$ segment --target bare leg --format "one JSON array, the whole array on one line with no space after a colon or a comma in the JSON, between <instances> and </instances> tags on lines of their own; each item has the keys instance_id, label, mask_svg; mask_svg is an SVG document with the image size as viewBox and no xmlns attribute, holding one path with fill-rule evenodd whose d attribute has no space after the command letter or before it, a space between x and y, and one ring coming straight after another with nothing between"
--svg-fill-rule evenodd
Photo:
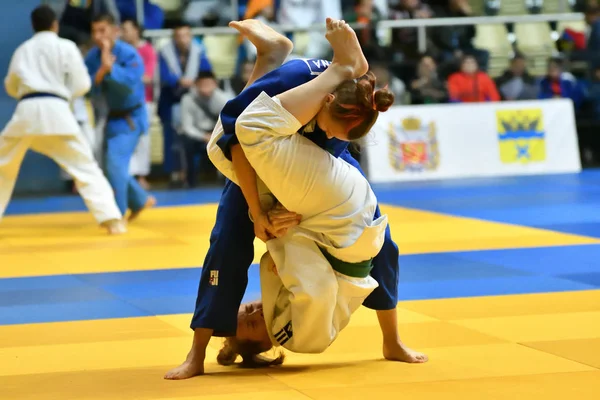
<instances>
[{"instance_id":1,"label":"bare leg","mask_svg":"<svg viewBox=\"0 0 600 400\"><path fill-rule=\"evenodd\" d=\"M357 78L365 74L368 70L368 63L361 49L355 33L345 22L328 18L326 36L331 45L334 52L334 57L331 66L316 78L311 81L283 93L277 96L281 102L283 107L287 110L303 125L311 121L321 109L327 96L333 92L340 84L347 80Z\"/></svg>"},{"instance_id":2,"label":"bare leg","mask_svg":"<svg viewBox=\"0 0 600 400\"><path fill-rule=\"evenodd\" d=\"M292 50L293 46L291 41L271 28L261 22L254 20L247 20L239 22L235 21L230 23L230 27L234 28L249 39L257 47L257 58L253 72L246 86L247 87L255 81L267 73L281 66ZM194 332L193 345L184 363L166 373L164 379L175 380L187 379L204 373L204 364L206 348L213 334L213 329L197 328Z\"/></svg>"},{"instance_id":3,"label":"bare leg","mask_svg":"<svg viewBox=\"0 0 600 400\"><path fill-rule=\"evenodd\" d=\"M173 380L181 380L204 374L204 364L206 348L213 334L213 329L198 328L194 330L194 334L192 347L187 356L185 362L181 365L169 371L165 374L164 379Z\"/></svg>"},{"instance_id":4,"label":"bare leg","mask_svg":"<svg viewBox=\"0 0 600 400\"><path fill-rule=\"evenodd\" d=\"M407 347L401 340L398 333L397 312L395 308L390 310L378 310L377 315L383 336L383 355L387 360L411 363L423 363L428 361L428 356L422 353L417 352Z\"/></svg>"},{"instance_id":5,"label":"bare leg","mask_svg":"<svg viewBox=\"0 0 600 400\"><path fill-rule=\"evenodd\" d=\"M264 75L281 66L293 49L293 43L287 38L277 32L267 25L257 20L232 21L228 25L237 30L251 42L257 48L257 57L253 71L244 89L248 87Z\"/></svg>"}]
</instances>

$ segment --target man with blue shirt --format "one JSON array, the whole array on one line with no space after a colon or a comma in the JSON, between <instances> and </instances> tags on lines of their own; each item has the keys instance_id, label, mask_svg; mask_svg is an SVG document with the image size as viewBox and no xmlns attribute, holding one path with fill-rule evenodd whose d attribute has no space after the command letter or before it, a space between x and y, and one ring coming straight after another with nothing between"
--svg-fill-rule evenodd
<instances>
[{"instance_id":1,"label":"man with blue shirt","mask_svg":"<svg viewBox=\"0 0 600 400\"><path fill-rule=\"evenodd\" d=\"M174 118L176 118L182 97L193 85L200 72L212 72L212 67L201 44L197 43L192 36L191 28L187 25L179 25L173 31L173 39L161 49L159 59L161 90L158 106L158 114L163 125L164 145L164 159L163 164L166 172L172 174L172 181L181 181L182 177L177 175L182 169L175 155L175 148L177 136L174 127Z\"/></svg>"},{"instance_id":2,"label":"man with blue shirt","mask_svg":"<svg viewBox=\"0 0 600 400\"><path fill-rule=\"evenodd\" d=\"M145 105L144 64L138 52L133 46L116 39L117 29L114 18L108 14L95 16L92 23L92 37L96 46L90 50L86 58L86 64L92 80L92 95L100 95L104 97L108 107L108 113L105 131L106 148L105 157L106 175L115 193L115 197L120 210L124 215L127 210L131 210L130 221L137 217L141 211L156 204L155 198L149 195L129 173L129 164L140 137L148 132L149 122Z\"/></svg>"}]
</instances>

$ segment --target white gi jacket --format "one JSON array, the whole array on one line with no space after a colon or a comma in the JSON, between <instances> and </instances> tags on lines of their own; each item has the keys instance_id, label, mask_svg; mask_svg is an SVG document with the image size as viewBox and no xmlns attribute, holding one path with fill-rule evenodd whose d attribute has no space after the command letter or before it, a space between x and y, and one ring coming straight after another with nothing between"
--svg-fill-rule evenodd
<instances>
[{"instance_id":1,"label":"white gi jacket","mask_svg":"<svg viewBox=\"0 0 600 400\"><path fill-rule=\"evenodd\" d=\"M371 278L352 278L335 272L321 251L323 249L336 258L351 263L358 263L375 257L383 245L387 220L385 215L373 221L377 200L368 182L357 169L340 159L334 157L297 132L302 126L277 100L262 92L237 119L236 134L247 158L261 180L258 187L263 203L270 191L285 208L303 215L303 221L284 237L267 242L267 247L277 267L279 277L271 273L269 268L261 263L261 279L264 316L273 341L294 352L313 353L324 351L347 324L351 315L377 286L377 282ZM239 183L231 165L217 145L218 139L224 134L220 121L212 134L208 147L209 156L217 168L233 182Z\"/></svg>"},{"instance_id":2,"label":"white gi jacket","mask_svg":"<svg viewBox=\"0 0 600 400\"><path fill-rule=\"evenodd\" d=\"M292 230L289 234L282 238L271 240L266 244L271 257L263 257L260 266L260 275L264 318L271 341L293 352L304 353L320 353L326 350L348 324L351 316L378 285L372 277L358 278L347 276L334 271L315 242L302 235L298 234ZM273 272L273 262L276 266L277 273Z\"/></svg>"},{"instance_id":3,"label":"white gi jacket","mask_svg":"<svg viewBox=\"0 0 600 400\"><path fill-rule=\"evenodd\" d=\"M83 96L90 90L91 80L80 51L73 42L60 38L53 32L46 31L38 33L21 45L13 55L5 82L6 91L12 97L18 99L29 93L51 93L64 98L34 98L21 101L17 106L16 111L4 130L3 135L15 137L31 135L75 135L80 133L81 129L70 107L70 101L74 98Z\"/></svg>"}]
</instances>

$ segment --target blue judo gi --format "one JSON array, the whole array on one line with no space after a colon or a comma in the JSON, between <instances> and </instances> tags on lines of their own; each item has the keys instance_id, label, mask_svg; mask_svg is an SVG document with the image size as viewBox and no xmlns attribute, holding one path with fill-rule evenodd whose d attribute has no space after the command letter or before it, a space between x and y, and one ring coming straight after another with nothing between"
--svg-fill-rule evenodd
<instances>
[{"instance_id":1,"label":"blue judo gi","mask_svg":"<svg viewBox=\"0 0 600 400\"><path fill-rule=\"evenodd\" d=\"M204 262L191 328L205 328L214 329L214 336L234 336L236 332L238 310L245 292L248 280L247 274L254 257L254 226L248 216L248 206L240 188L234 183L228 180L223 191L217 211L216 222L210 237L210 246ZM227 103L221 113L221 120L225 133L218 143L227 158L231 159L231 146L238 143L235 134L235 123L238 117L253 100L263 91L270 96L274 96L312 80L327 68L330 63L324 60L309 59L311 60L292 60L262 77L232 100ZM388 225L382 250L374 260L371 275L380 285L365 301L364 306L377 310L386 310L395 308L398 302L399 254L398 247L392 240ZM325 133L316 127L315 131L305 136L335 156L340 157L355 167L364 174L358 162L349 154L347 142L334 139L327 139ZM380 216L379 206L374 219Z\"/></svg>"},{"instance_id":2,"label":"blue judo gi","mask_svg":"<svg viewBox=\"0 0 600 400\"><path fill-rule=\"evenodd\" d=\"M149 131L149 120L145 103L145 86L143 82L144 68L143 61L138 52L133 46L121 41L117 41L114 46L112 52L116 59L110 73L106 74L102 82L98 85L94 82L95 76L101 65L101 50L97 47L92 48L85 59L93 84L92 95L102 95L106 100L109 112L105 130L105 163L106 175L114 191L117 204L124 216L128 208L136 212L145 205L148 198L148 194L129 173L130 160L141 136Z\"/></svg>"}]
</instances>

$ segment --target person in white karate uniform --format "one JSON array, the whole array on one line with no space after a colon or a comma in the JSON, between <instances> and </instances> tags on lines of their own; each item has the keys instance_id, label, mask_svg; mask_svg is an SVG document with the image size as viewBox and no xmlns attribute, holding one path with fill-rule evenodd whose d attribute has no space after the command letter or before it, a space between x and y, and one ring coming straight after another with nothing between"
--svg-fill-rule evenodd
<instances>
[{"instance_id":1,"label":"person in white karate uniform","mask_svg":"<svg viewBox=\"0 0 600 400\"><path fill-rule=\"evenodd\" d=\"M353 30L343 21L327 19L327 35L335 54L332 64L314 80L273 97L263 92L237 117L235 132L244 156L256 175L256 180L248 179L249 174L225 160L217 143L223 135L223 127L218 123L209 143L209 155L221 172L240 186L249 204L254 202L246 196L254 185L263 210L269 210L276 200L285 214L289 209L302 216L302 222L283 235L266 241L268 252L263 256L260 267L262 302L248 305L249 309L238 317L238 337L249 333L244 324L265 327L249 334L251 351L235 351L225 346L219 361L225 364L238 354L254 355L274 344L299 353L319 353L328 348L348 323L352 314L379 284L369 275L372 260L382 248L387 222L385 214L374 220L377 200L366 178L352 165L321 148L298 132L315 119L328 136L348 141L358 139L369 131L376 119L378 109L384 111L393 103L393 96L375 97L372 79L367 73L368 66ZM366 83L370 84L369 106L344 103L344 99L361 97L359 86Z\"/></svg>"},{"instance_id":2,"label":"person in white karate uniform","mask_svg":"<svg viewBox=\"0 0 600 400\"><path fill-rule=\"evenodd\" d=\"M70 107L71 100L83 96L90 90L91 82L80 51L73 42L57 37L58 23L55 13L50 7L41 5L32 12L31 19L35 35L19 47L13 55L5 82L6 91L10 96L19 100L15 113L0 136L0 217L4 213L13 190L23 158L29 149L48 156L56 162L74 178L78 191L98 223L111 234L125 233L126 229L120 212L116 204L113 191L95 160L90 146L83 137L82 131Z\"/></svg>"}]
</instances>

